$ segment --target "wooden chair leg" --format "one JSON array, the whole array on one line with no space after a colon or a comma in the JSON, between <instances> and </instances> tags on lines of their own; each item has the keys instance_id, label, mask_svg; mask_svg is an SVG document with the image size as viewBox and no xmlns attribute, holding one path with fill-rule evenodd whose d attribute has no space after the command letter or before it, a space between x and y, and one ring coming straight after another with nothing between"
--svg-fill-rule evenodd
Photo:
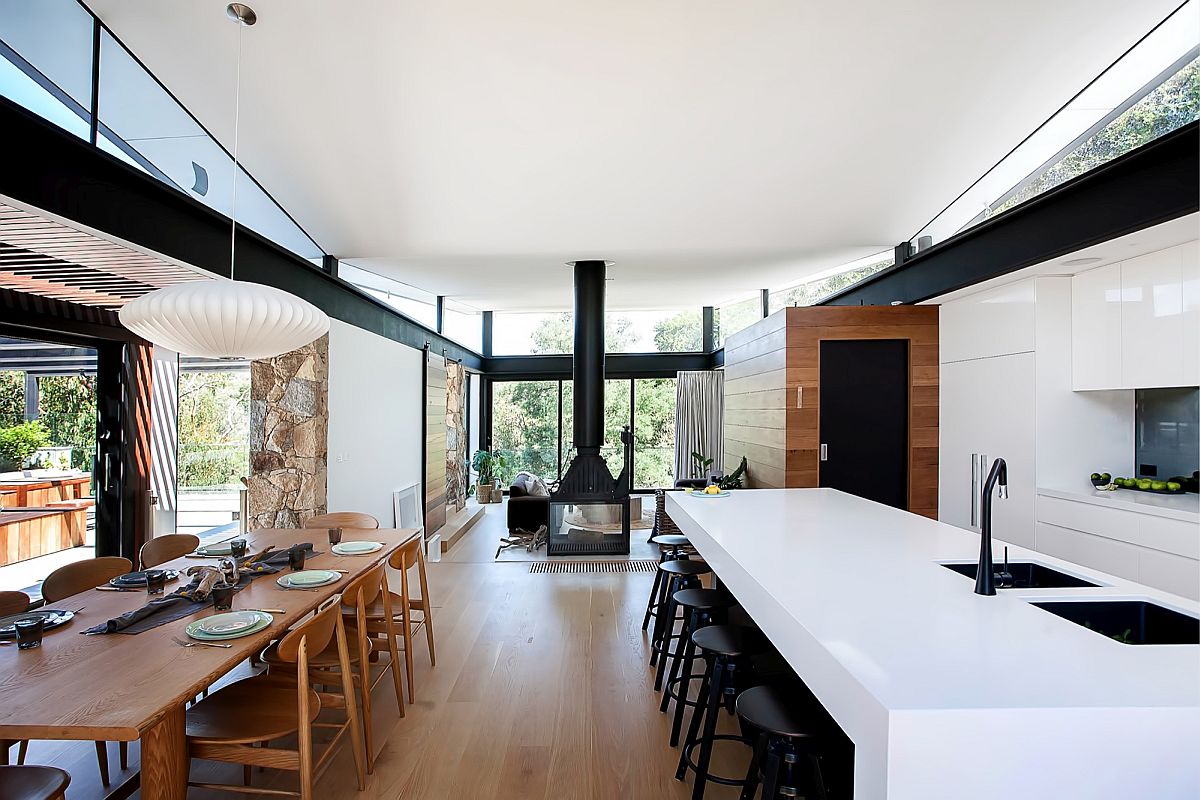
<instances>
[{"instance_id":1,"label":"wooden chair leg","mask_svg":"<svg viewBox=\"0 0 1200 800\"><path fill-rule=\"evenodd\" d=\"M366 770L368 774L373 773L374 761L374 750L372 713L371 684L370 667L367 653L368 643L368 637L365 628L365 620L361 620L362 626L356 629L357 634L359 655L359 676L361 680L362 720L364 735L363 747L365 752ZM353 696L346 699L349 704L354 704Z\"/></svg>"},{"instance_id":2,"label":"wooden chair leg","mask_svg":"<svg viewBox=\"0 0 1200 800\"><path fill-rule=\"evenodd\" d=\"M415 702L415 691L412 630L412 602L407 570L401 570L401 590L402 606L404 610L402 626L402 634L404 642L404 652L408 691L408 698L410 703Z\"/></svg>"},{"instance_id":3,"label":"wooden chair leg","mask_svg":"<svg viewBox=\"0 0 1200 800\"><path fill-rule=\"evenodd\" d=\"M366 755L354 695L354 688L345 627L339 615L335 627L339 657L340 672L342 677L342 691L345 702L352 743L352 748L356 767L359 792L364 791L366 787ZM309 735L310 753L309 758L311 767L311 728L306 726ZM364 687L369 692L369 684ZM311 789L311 769L310 771L310 791Z\"/></svg>"},{"instance_id":4,"label":"wooden chair leg","mask_svg":"<svg viewBox=\"0 0 1200 800\"><path fill-rule=\"evenodd\" d=\"M106 742L96 740L95 745L97 759L102 785L106 787L110 784L108 759Z\"/></svg>"},{"instance_id":5,"label":"wooden chair leg","mask_svg":"<svg viewBox=\"0 0 1200 800\"><path fill-rule=\"evenodd\" d=\"M396 640L396 635L394 612L390 604L390 594L385 571L383 576L381 592L385 608L384 628L383 639L386 640L390 657L390 662L387 666L392 675L397 704L400 718L404 718L406 714L399 666L400 662Z\"/></svg>"},{"instance_id":6,"label":"wooden chair leg","mask_svg":"<svg viewBox=\"0 0 1200 800\"><path fill-rule=\"evenodd\" d=\"M128 770L128 742L124 741L118 742L119 754L119 761L122 771Z\"/></svg>"},{"instance_id":7,"label":"wooden chair leg","mask_svg":"<svg viewBox=\"0 0 1200 800\"><path fill-rule=\"evenodd\" d=\"M421 593L421 606L423 614L431 666L436 666L436 660L432 619L431 603L426 572L424 556L418 550L418 574Z\"/></svg>"},{"instance_id":8,"label":"wooden chair leg","mask_svg":"<svg viewBox=\"0 0 1200 800\"><path fill-rule=\"evenodd\" d=\"M298 712L298 748L300 794L301 800L314 800L313 790L314 776L314 762L312 748L312 724L310 720L310 707L308 671L308 660L306 642L301 640L297 661ZM339 625L340 649L344 649L344 635ZM354 705L352 696L347 698L348 707Z\"/></svg>"}]
</instances>

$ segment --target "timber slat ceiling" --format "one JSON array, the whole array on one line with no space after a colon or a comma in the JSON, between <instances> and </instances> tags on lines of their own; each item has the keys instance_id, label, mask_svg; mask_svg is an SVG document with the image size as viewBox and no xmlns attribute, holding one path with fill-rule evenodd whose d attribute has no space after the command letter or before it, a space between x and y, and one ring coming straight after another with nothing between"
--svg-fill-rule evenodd
<instances>
[{"instance_id":1,"label":"timber slat ceiling","mask_svg":"<svg viewBox=\"0 0 1200 800\"><path fill-rule=\"evenodd\" d=\"M130 300L165 286L205 278L203 274L21 209L0 203L0 287L80 304L105 308L118 308Z\"/></svg>"}]
</instances>

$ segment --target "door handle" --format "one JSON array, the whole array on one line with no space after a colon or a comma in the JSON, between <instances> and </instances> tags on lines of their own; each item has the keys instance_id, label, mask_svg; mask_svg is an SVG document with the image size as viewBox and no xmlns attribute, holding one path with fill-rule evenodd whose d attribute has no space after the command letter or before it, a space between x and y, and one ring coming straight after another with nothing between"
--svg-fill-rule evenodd
<instances>
[{"instance_id":1,"label":"door handle","mask_svg":"<svg viewBox=\"0 0 1200 800\"><path fill-rule=\"evenodd\" d=\"M828 445L824 443L820 444L819 459L822 463L828 460Z\"/></svg>"},{"instance_id":2,"label":"door handle","mask_svg":"<svg viewBox=\"0 0 1200 800\"><path fill-rule=\"evenodd\" d=\"M970 498L970 524L973 528L978 525L980 496L979 487L979 467L980 463L978 454L972 452L971 457L971 475Z\"/></svg>"}]
</instances>

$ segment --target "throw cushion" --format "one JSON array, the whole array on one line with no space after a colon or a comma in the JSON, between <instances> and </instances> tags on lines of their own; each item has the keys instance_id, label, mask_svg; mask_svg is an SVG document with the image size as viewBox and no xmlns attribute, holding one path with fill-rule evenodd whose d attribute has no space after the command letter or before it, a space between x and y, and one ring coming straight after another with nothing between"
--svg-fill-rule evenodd
<instances>
[{"instance_id":1,"label":"throw cushion","mask_svg":"<svg viewBox=\"0 0 1200 800\"><path fill-rule=\"evenodd\" d=\"M527 471L521 471L516 477L513 483L520 486L531 496L548 496L549 492L544 481L539 477Z\"/></svg>"}]
</instances>

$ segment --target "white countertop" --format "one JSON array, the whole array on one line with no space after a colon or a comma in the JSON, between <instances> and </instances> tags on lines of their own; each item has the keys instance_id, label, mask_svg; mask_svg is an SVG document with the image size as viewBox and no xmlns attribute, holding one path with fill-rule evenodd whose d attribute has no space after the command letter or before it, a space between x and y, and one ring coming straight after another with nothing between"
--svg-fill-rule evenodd
<instances>
[{"instance_id":1,"label":"white countertop","mask_svg":"<svg viewBox=\"0 0 1200 800\"><path fill-rule=\"evenodd\" d=\"M722 500L667 493L668 512L856 744L856 797L956 797L970 778L972 742L1003 773L1004 758L1027 759L1026 743L1045 737L1087 737L1087 731L1105 731L1090 743L1092 756L1139 776L1151 765L1161 780L1166 768L1148 746L1171 753L1161 738L1169 733L1180 743L1200 736L1200 646L1126 646L1026 603L1021 597L1144 597L1188 613L1200 614L1200 604L1010 545L1010 560L1031 560L1107 584L1098 588L1002 590L992 598L973 594L973 581L940 566L941 561L976 561L980 541L977 534L829 489L741 490ZM1200 768L1193 763L1175 784L1200 789ZM1013 786L996 780L996 797L1007 796ZM1084 796L1109 796L1097 785ZM1027 793L1022 780L1022 797L1056 796ZM978 774L971 794L980 795ZM930 760L936 742L941 754Z\"/></svg>"},{"instance_id":2,"label":"white countertop","mask_svg":"<svg viewBox=\"0 0 1200 800\"><path fill-rule=\"evenodd\" d=\"M1193 493L1172 494L1172 495L1121 489L1113 491L1097 491L1088 483L1082 483L1076 486L1047 486L1037 488L1038 494L1063 499L1190 522L1200 523L1200 495Z\"/></svg>"}]
</instances>

